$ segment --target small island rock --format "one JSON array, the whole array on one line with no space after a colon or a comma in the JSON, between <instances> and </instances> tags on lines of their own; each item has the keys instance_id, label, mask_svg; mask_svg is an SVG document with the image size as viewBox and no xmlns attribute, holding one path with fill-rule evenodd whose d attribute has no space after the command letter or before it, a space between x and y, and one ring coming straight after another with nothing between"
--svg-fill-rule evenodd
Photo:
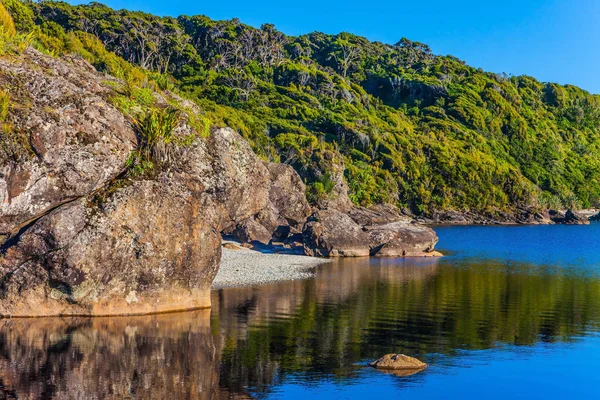
<instances>
[{"instance_id":1,"label":"small island rock","mask_svg":"<svg viewBox=\"0 0 600 400\"><path fill-rule=\"evenodd\" d=\"M388 370L422 370L428 367L428 365L415 358L401 354L387 354L379 359L370 363L368 365L377 369Z\"/></svg>"}]
</instances>

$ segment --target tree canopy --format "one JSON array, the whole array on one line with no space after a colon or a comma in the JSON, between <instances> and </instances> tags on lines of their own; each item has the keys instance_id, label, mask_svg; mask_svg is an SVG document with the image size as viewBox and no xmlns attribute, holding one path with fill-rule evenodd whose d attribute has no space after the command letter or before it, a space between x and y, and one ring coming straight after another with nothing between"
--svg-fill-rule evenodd
<instances>
[{"instance_id":1,"label":"tree canopy","mask_svg":"<svg viewBox=\"0 0 600 400\"><path fill-rule=\"evenodd\" d=\"M531 77L492 73L471 67L454 57L435 55L426 44L403 39L393 45L371 41L349 33L331 35L315 32L296 37L287 36L270 25L254 28L236 20L216 21L204 16L159 17L140 12L116 11L98 3L75 7L61 2L22 3L18 0L3 0L19 31L35 30L46 37L45 48L56 53L75 51L68 44L71 37L98 41L94 57L86 56L99 69L115 75L116 64L136 66L197 103L214 125L227 125L241 132L259 155L268 160L289 163L298 171L312 190L329 191L327 164L319 161L332 151L342 157L353 202L364 206L385 201L425 215L441 209L491 213L512 212L519 208L587 207L600 205L600 97L576 87L540 82Z\"/></svg>"}]
</instances>

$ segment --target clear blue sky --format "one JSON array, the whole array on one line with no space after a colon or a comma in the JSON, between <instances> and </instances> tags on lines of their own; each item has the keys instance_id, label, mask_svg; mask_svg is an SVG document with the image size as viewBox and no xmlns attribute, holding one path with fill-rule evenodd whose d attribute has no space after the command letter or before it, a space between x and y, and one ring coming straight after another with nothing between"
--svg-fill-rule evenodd
<instances>
[{"instance_id":1,"label":"clear blue sky","mask_svg":"<svg viewBox=\"0 0 600 400\"><path fill-rule=\"evenodd\" d=\"M600 33L600 0L503 0L492 1L470 0L457 1L439 0L382 0L378 1L334 0L265 0L261 1L235 0L217 1L167 0L99 0L113 8L145 11L153 14L173 16L203 14L215 19L230 19L236 17L246 24L259 26L263 23L273 23L280 30L289 35L297 35L314 31L329 33L349 32L387 43L395 43L402 37L429 44L436 54L451 54L474 66L490 71L519 75L524 74L533 76L540 80L576 85L595 93L600 93L600 78L598 74ZM70 3L88 3L75 0Z\"/></svg>"}]
</instances>

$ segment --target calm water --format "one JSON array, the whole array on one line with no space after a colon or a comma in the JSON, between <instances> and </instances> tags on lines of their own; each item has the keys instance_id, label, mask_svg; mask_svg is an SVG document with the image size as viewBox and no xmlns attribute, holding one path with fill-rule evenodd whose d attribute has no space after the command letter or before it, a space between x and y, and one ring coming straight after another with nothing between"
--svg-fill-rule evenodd
<instances>
[{"instance_id":1,"label":"calm water","mask_svg":"<svg viewBox=\"0 0 600 400\"><path fill-rule=\"evenodd\" d=\"M318 270L316 279L213 292L213 310L145 317L60 319L0 320L0 398L114 398L255 398L274 399L303 398L489 398L600 398L600 223L589 226L499 227L437 227L441 247L449 256L439 260L343 260ZM427 371L406 377L382 373L366 367L367 362L389 352L401 352L421 358L432 365Z\"/></svg>"}]
</instances>

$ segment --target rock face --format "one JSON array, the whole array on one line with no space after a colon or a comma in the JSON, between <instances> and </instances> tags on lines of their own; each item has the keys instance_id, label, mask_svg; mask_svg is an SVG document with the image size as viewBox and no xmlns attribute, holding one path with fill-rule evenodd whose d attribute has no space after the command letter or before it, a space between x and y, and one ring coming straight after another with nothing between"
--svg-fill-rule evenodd
<instances>
[{"instance_id":1,"label":"rock face","mask_svg":"<svg viewBox=\"0 0 600 400\"><path fill-rule=\"evenodd\" d=\"M379 369L386 370L422 370L428 367L428 365L415 358L407 356L403 354L387 354L379 359L370 363L369 366Z\"/></svg>"},{"instance_id":2,"label":"rock face","mask_svg":"<svg viewBox=\"0 0 600 400\"><path fill-rule=\"evenodd\" d=\"M305 192L306 188L299 175L289 165L270 163L264 163L268 172L269 180L267 184L269 188L266 205L255 215L228 229L223 232L243 242L257 242L268 245L272 239L281 240L287 238L290 233L299 233L304 223L311 212L311 208L306 199Z\"/></svg>"},{"instance_id":3,"label":"rock face","mask_svg":"<svg viewBox=\"0 0 600 400\"><path fill-rule=\"evenodd\" d=\"M376 226L370 226L365 228L369 236L370 255L380 257L420 257L425 256L433 251L438 240L437 236L432 229L421 225L403 222L402 221Z\"/></svg>"},{"instance_id":4,"label":"rock face","mask_svg":"<svg viewBox=\"0 0 600 400\"><path fill-rule=\"evenodd\" d=\"M29 49L14 65L2 64L2 79L8 79L5 70L10 70L10 82L21 83L19 96L44 101L44 109L64 110L54 119L33 107L31 119L11 115L17 129L31 129L31 146L36 154L19 162L15 159L5 162L1 179L1 231L8 233L0 247L0 315L23 316L59 315L106 315L148 313L210 306L210 285L218 269L221 249L221 232L225 227L234 226L263 210L268 205L271 180L269 170L239 135L228 129L214 130L206 140L197 136L191 144L174 148L174 160L141 177L114 179L124 167L135 136L130 126L118 111L102 100L97 93L109 92L111 87L103 87L106 76L90 71L88 64L43 56ZM183 122L174 134L189 137L195 132ZM45 69L30 82L31 63L44 65ZM82 82L69 82L81 74Z\"/></svg>"},{"instance_id":5,"label":"rock face","mask_svg":"<svg viewBox=\"0 0 600 400\"><path fill-rule=\"evenodd\" d=\"M25 55L18 58L0 59L0 87L8 93L15 103L28 105L24 107L14 107L9 115L8 121L15 136L20 135L30 139L26 146L18 143L3 147L0 151L0 234L6 235L33 218L63 203L96 190L123 171L127 159L137 141L133 130L122 114L104 100L112 89L102 84L106 77L93 71L89 65L74 59L60 61L43 55L33 50L27 50ZM9 157L19 157L21 162L10 162Z\"/></svg>"},{"instance_id":6,"label":"rock face","mask_svg":"<svg viewBox=\"0 0 600 400\"><path fill-rule=\"evenodd\" d=\"M369 256L370 252L369 245L369 237L356 222L347 215L337 210L320 210L313 214L308 220L304 228L303 236L305 253L309 255L328 257L358 257Z\"/></svg>"},{"instance_id":7,"label":"rock face","mask_svg":"<svg viewBox=\"0 0 600 400\"><path fill-rule=\"evenodd\" d=\"M209 306L210 285L217 271L220 259L222 226L247 218L263 206L268 192L268 175L243 139L231 130L222 129L214 132L206 141L200 140L180 154L176 163L153 179L127 181L107 194L99 193L92 197L84 197L57 208L39 219L16 239L16 243L8 247L0 263L2 278L0 315L64 315L81 314L102 315L147 313ZM217 178L213 171L223 171L229 169Z\"/></svg>"}]
</instances>

